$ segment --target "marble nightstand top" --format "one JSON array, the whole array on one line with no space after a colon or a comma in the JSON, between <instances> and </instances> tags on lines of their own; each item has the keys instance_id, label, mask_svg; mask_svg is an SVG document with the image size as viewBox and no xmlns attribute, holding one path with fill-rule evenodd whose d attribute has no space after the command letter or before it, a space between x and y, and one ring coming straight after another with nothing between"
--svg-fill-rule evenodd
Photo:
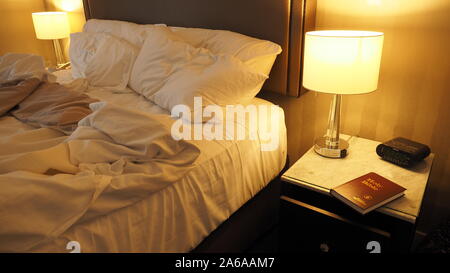
<instances>
[{"instance_id":1,"label":"marble nightstand top","mask_svg":"<svg viewBox=\"0 0 450 273\"><path fill-rule=\"evenodd\" d=\"M341 159L332 159L323 157L314 152L312 148L282 175L282 180L306 188L325 194L330 194L330 189L370 172L375 172L391 180L407 189L404 196L397 199L377 209L377 211L414 223L419 214L421 205L432 165L434 154L431 154L422 162L410 169L406 169L383 160L375 152L376 146L381 143L379 142L353 136L349 140L349 146L347 158ZM348 136L341 135L341 138L348 139Z\"/></svg>"}]
</instances>

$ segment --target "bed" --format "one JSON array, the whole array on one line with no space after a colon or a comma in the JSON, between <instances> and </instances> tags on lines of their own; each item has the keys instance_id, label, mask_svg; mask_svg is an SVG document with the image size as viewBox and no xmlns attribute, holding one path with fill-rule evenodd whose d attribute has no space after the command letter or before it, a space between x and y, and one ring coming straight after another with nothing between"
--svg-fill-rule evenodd
<instances>
[{"instance_id":1,"label":"bed","mask_svg":"<svg viewBox=\"0 0 450 273\"><path fill-rule=\"evenodd\" d=\"M201 251L242 251L251 246L258 237L248 240L248 235L239 230L233 231L235 238L227 237L219 242L210 242L204 239L250 199L267 186L268 182L274 180L286 164L286 129L281 125L277 133L280 140L279 148L272 151L261 152L259 141L194 141L201 151L195 167L179 181L133 205L85 223L76 225L48 245L39 247L46 251L57 252L70 241L79 241L85 252L172 252ZM122 104L145 112L168 115L167 111L128 89L121 92L107 90L99 88L92 88L88 92L89 96L104 101ZM276 197L272 195L277 191L275 184L267 189L271 196L264 196L266 207L261 216L267 217L264 230L269 231L276 222ZM63 82L70 77L70 71L58 71L58 80ZM284 111L277 107L277 123L284 124ZM272 105L271 103L255 97L253 103L257 105ZM257 211L254 207L252 212Z\"/></svg>"},{"instance_id":2,"label":"bed","mask_svg":"<svg viewBox=\"0 0 450 273\"><path fill-rule=\"evenodd\" d=\"M261 136L263 127L277 128L275 133L278 143L276 148L263 151L264 142L261 137L250 140L188 140L180 144L169 143L178 147L165 149L156 137L156 143L162 146L155 155L163 165L170 157L173 161L167 171L164 166L150 164L149 168L170 173L173 179L159 179L165 183L155 183L147 194L140 194L140 188L130 190L119 196L114 191L116 186L120 187L125 183L133 183L133 176L127 176L112 186L104 186L104 173L97 174L96 188L108 187L107 197L122 205L110 209L108 201L93 204L94 209L85 211L76 221L53 227L44 240L37 240L27 252L68 252L74 241L85 252L239 252L251 250L263 237L274 230L278 215L278 176L287 163L286 131L282 109L263 99L253 98L250 104L260 107L272 107L271 115L257 118L267 123L254 127L245 127L246 132ZM193 1L120 1L84 0L86 19L118 20L144 24L164 24L170 26L194 28L224 29L275 42L282 46L283 51L277 58L263 89L285 95L297 96L300 91L302 32L309 27L313 16L304 17L307 11L313 11L313 0L307 5L304 1L218 1L213 5L208 1L197 0ZM167 110L127 87L111 89L84 86L87 100L95 100L93 111L105 112L77 125L76 136L67 138L74 141L73 145L88 152L91 142L83 142L96 126L100 126L99 140L110 139L123 139L107 124L102 124L105 116L127 113L145 126L149 122L169 128L174 123ZM8 116L0 119L0 125L8 129L1 132L2 137L12 133L34 134L36 128ZM59 83L71 85L73 71L65 70L54 73ZM137 161L122 163L121 168L135 170L141 168ZM104 171L105 166L92 166L88 164L84 167L86 172ZM71 169L62 163L50 162L51 170ZM83 152L69 153L70 158L83 158ZM6 238L0 228L0 240L13 241L14 237ZM56 134L50 139L38 140L49 142L64 136ZM107 170L108 175L117 171L113 163ZM13 172L13 178L21 179L21 173ZM47 170L44 174L62 177L60 173L53 174ZM167 158L158 158L161 149ZM156 133L163 134L158 128L151 127ZM0 161L0 169L9 167ZM235 10L232 20L227 14ZM277 24L265 19L269 15ZM190 166L174 170L173 166ZM88 128L82 132L77 131L79 127ZM30 237L38 237L27 229ZM83 180L86 176L80 175L76 178ZM0 183L4 183L5 178L0 176ZM66 205L65 209L71 213L70 206ZM92 190L93 197L100 194ZM38 156L30 160L42 160ZM144 147L151 151L154 147ZM172 153L179 157L171 158ZM134 139L129 145L136 144Z\"/></svg>"}]
</instances>

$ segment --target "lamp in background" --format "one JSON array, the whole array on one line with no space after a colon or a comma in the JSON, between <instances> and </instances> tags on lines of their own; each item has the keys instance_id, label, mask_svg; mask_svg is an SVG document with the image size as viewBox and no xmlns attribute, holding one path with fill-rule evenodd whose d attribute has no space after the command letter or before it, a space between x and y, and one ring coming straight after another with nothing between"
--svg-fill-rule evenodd
<instances>
[{"instance_id":1,"label":"lamp in background","mask_svg":"<svg viewBox=\"0 0 450 273\"><path fill-rule=\"evenodd\" d=\"M59 39L65 38L70 35L70 30L68 17L67 12L38 12L36 13L32 13L32 17L36 35L37 39L49 40L53 40L53 43L55 51L57 64L57 68L61 68L67 66L69 62L65 62L64 56L60 44Z\"/></svg>"},{"instance_id":2,"label":"lamp in background","mask_svg":"<svg viewBox=\"0 0 450 273\"><path fill-rule=\"evenodd\" d=\"M334 94L330 109L328 121L328 127L326 135L320 138L315 141L314 150L319 154L326 157L335 158L341 158L347 156L348 142L339 138L340 114L340 110L342 94L357 94L368 93L376 90L377 88L383 41L383 33L379 32L365 31L355 31L331 30L329 31L315 31L307 32L305 36L304 61L303 74L303 86L307 89L319 92Z\"/></svg>"}]
</instances>

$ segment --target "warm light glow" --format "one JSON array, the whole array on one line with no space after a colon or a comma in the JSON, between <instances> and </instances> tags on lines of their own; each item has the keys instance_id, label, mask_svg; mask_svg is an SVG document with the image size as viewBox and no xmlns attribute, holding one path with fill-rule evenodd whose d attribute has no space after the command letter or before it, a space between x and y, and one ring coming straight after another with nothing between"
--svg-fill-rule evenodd
<instances>
[{"instance_id":1,"label":"warm light glow","mask_svg":"<svg viewBox=\"0 0 450 273\"><path fill-rule=\"evenodd\" d=\"M321 11L319 17L338 16L341 18L360 17L369 20L370 17L378 17L381 24L383 19L384 18L389 18L398 17L407 21L412 17L422 14L430 14L441 11L448 10L449 0L434 0L430 1L422 0L327 0L325 1L317 1L318 9ZM347 19L340 22L346 24L347 23ZM319 24L322 19L323 18L319 18ZM396 21L397 25L400 21Z\"/></svg>"},{"instance_id":2,"label":"warm light glow","mask_svg":"<svg viewBox=\"0 0 450 273\"><path fill-rule=\"evenodd\" d=\"M339 94L356 94L372 92L377 89L379 71L383 41L383 33L379 32L361 31L313 31L306 33L305 40L303 78L303 86L308 89L320 92Z\"/></svg>"},{"instance_id":3,"label":"warm light glow","mask_svg":"<svg viewBox=\"0 0 450 273\"><path fill-rule=\"evenodd\" d=\"M378 6L382 5L382 0L367 0L367 3L370 5Z\"/></svg>"},{"instance_id":4,"label":"warm light glow","mask_svg":"<svg viewBox=\"0 0 450 273\"><path fill-rule=\"evenodd\" d=\"M82 0L52 0L52 2L56 7L58 9L63 10L69 12L77 11L82 9Z\"/></svg>"},{"instance_id":5,"label":"warm light glow","mask_svg":"<svg viewBox=\"0 0 450 273\"><path fill-rule=\"evenodd\" d=\"M37 13L32 13L33 22L35 30L36 36L39 39L59 39L68 37L70 33L70 29L69 25L68 16L66 12L39 12Z\"/></svg>"}]
</instances>

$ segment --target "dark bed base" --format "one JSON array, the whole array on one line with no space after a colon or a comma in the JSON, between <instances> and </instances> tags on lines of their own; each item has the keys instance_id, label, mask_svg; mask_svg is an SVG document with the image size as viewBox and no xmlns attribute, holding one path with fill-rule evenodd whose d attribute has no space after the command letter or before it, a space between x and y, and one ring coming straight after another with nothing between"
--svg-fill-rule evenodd
<instances>
[{"instance_id":1,"label":"dark bed base","mask_svg":"<svg viewBox=\"0 0 450 273\"><path fill-rule=\"evenodd\" d=\"M198 245L191 253L219 253L230 252L234 253L247 252L257 252L277 250L258 245L274 233L278 224L279 218L280 176L276 176L270 183L232 215ZM285 172L287 164L281 173Z\"/></svg>"}]
</instances>

